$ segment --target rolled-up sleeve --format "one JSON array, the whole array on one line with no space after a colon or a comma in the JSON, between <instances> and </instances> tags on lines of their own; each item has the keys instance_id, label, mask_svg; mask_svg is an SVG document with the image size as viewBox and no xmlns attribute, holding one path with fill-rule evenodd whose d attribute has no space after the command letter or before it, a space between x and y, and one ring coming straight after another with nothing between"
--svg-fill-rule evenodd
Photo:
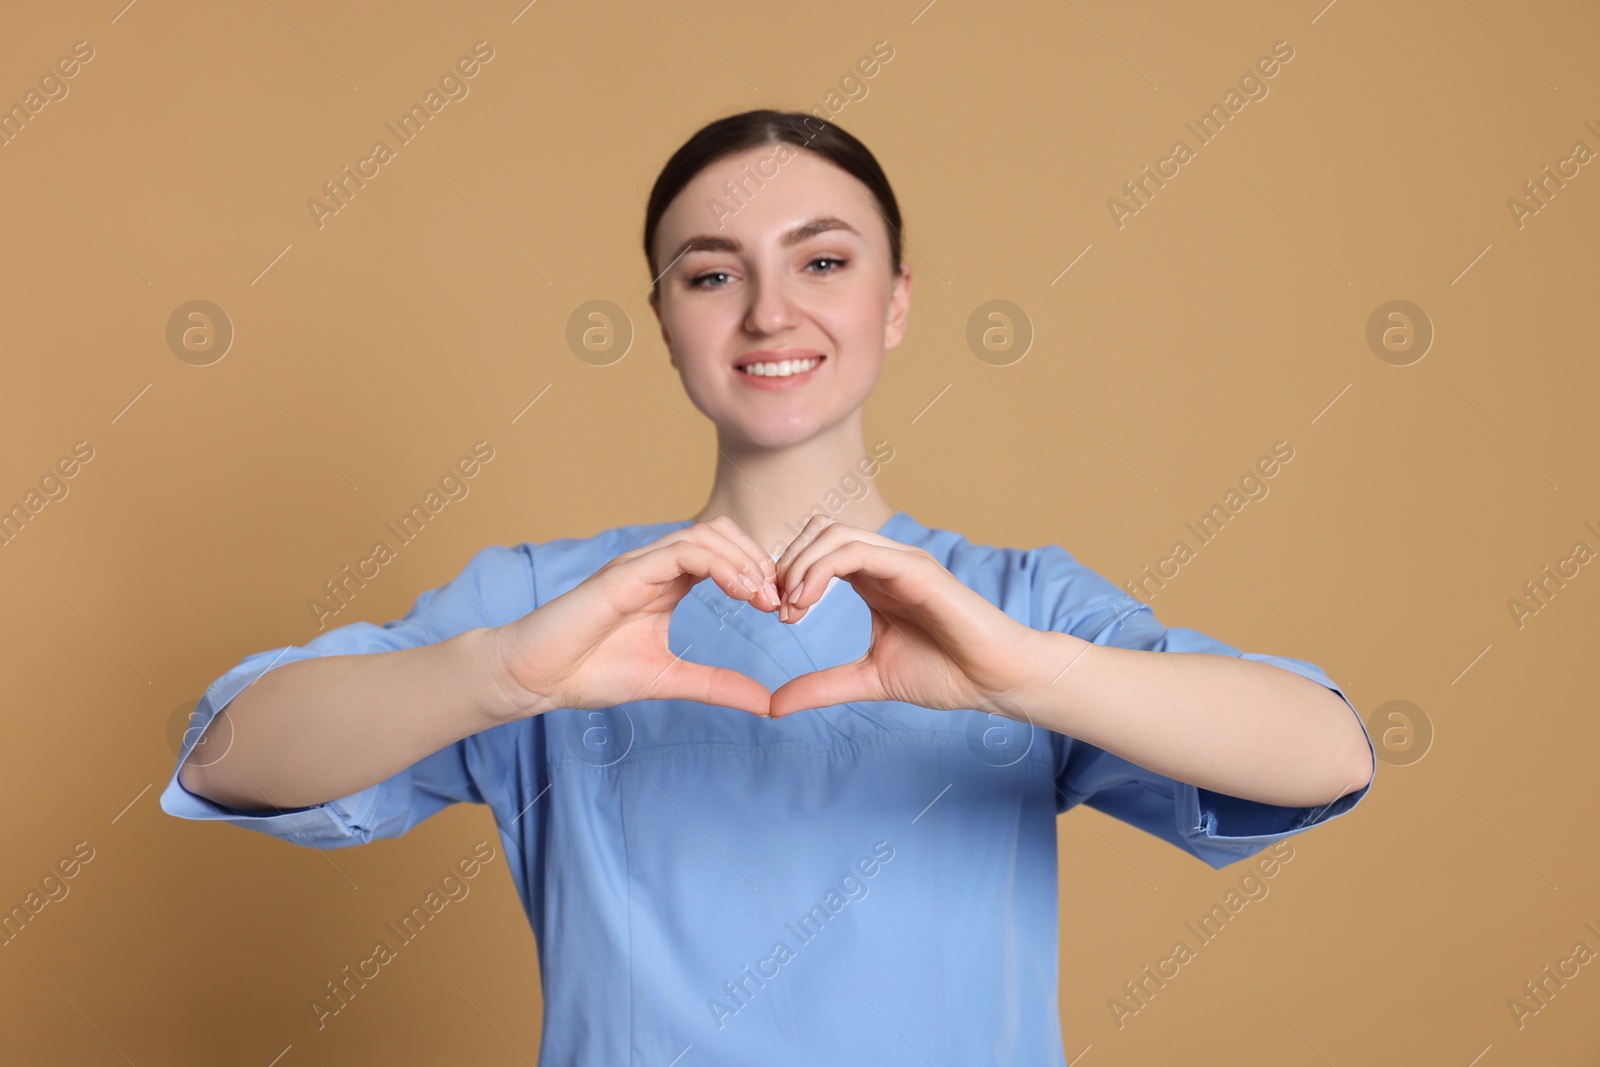
<instances>
[{"instance_id":1,"label":"rolled-up sleeve","mask_svg":"<svg viewBox=\"0 0 1600 1067\"><path fill-rule=\"evenodd\" d=\"M1353 809L1369 793L1372 781L1328 804L1306 807L1285 806L1249 800L1195 786L1155 772L1078 739L1061 736L1056 763L1057 810L1062 813L1080 802L1167 840L1217 869L1254 855L1278 841L1327 822ZM1035 578L1037 627L1065 632L1099 645L1154 651L1224 655L1265 663L1301 675L1335 692L1345 703L1366 737L1374 777L1377 763L1373 741L1354 704L1320 667L1298 659L1243 651L1197 630L1161 625L1151 608L1076 561L1064 548L1043 548Z\"/></svg>"},{"instance_id":2,"label":"rolled-up sleeve","mask_svg":"<svg viewBox=\"0 0 1600 1067\"><path fill-rule=\"evenodd\" d=\"M266 673L287 664L316 657L393 651L436 643L478 626L503 624L532 610L531 570L526 564L523 547L491 546L478 552L459 575L445 585L420 594L404 618L384 623L355 622L327 631L301 646L287 646L248 655L209 686L191 714L172 776L159 799L163 811L184 819L221 821L311 847L335 849L399 835L456 801L486 803L496 780L488 765L496 758L481 742L490 731L459 740L390 777L358 792L308 807L271 810L242 810L219 804L184 787L177 774L216 715L242 691ZM225 759L232 737L209 738L195 759L210 764Z\"/></svg>"}]
</instances>

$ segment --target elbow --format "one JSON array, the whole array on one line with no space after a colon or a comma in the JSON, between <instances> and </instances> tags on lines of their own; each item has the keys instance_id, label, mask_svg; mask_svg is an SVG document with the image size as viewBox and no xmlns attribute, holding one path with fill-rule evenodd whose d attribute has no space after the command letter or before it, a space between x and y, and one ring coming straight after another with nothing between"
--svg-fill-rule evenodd
<instances>
[{"instance_id":1,"label":"elbow","mask_svg":"<svg viewBox=\"0 0 1600 1067\"><path fill-rule=\"evenodd\" d=\"M1323 784L1319 787L1322 791L1313 805L1320 808L1330 807L1344 797L1367 788L1373 780L1376 763L1375 752L1369 743L1364 729L1359 722L1352 722L1350 730L1341 734L1339 739L1326 754L1307 767L1307 774ZM1345 707L1344 715L1349 715L1349 708Z\"/></svg>"},{"instance_id":2,"label":"elbow","mask_svg":"<svg viewBox=\"0 0 1600 1067\"><path fill-rule=\"evenodd\" d=\"M1355 770L1353 780L1354 784L1349 791L1354 791L1368 787L1374 779L1376 761L1373 752L1364 746Z\"/></svg>"},{"instance_id":3,"label":"elbow","mask_svg":"<svg viewBox=\"0 0 1600 1067\"><path fill-rule=\"evenodd\" d=\"M1371 783L1373 777L1371 770L1370 763L1363 763L1349 772L1347 776L1343 779L1346 783L1328 803L1331 804L1346 796L1364 789Z\"/></svg>"},{"instance_id":4,"label":"elbow","mask_svg":"<svg viewBox=\"0 0 1600 1067\"><path fill-rule=\"evenodd\" d=\"M1345 765L1346 769L1341 779L1346 783L1331 803L1351 793L1367 788L1374 778L1376 762L1375 754L1368 741L1364 730L1358 726L1355 739L1356 753Z\"/></svg>"},{"instance_id":5,"label":"elbow","mask_svg":"<svg viewBox=\"0 0 1600 1067\"><path fill-rule=\"evenodd\" d=\"M266 810L275 809L275 805L263 797L252 798L241 793L213 769L217 764L193 764L186 760L178 770L177 777L179 784L187 791L202 799L221 806L239 810Z\"/></svg>"},{"instance_id":6,"label":"elbow","mask_svg":"<svg viewBox=\"0 0 1600 1067\"><path fill-rule=\"evenodd\" d=\"M1322 798L1310 806L1315 808L1320 812L1331 807L1342 798L1366 788L1372 780L1370 761L1337 775L1338 785L1329 792L1322 794Z\"/></svg>"},{"instance_id":7,"label":"elbow","mask_svg":"<svg viewBox=\"0 0 1600 1067\"><path fill-rule=\"evenodd\" d=\"M1374 778L1376 766L1376 753L1367 730L1353 706L1342 696L1327 688L1323 688L1330 715L1334 714L1341 727L1339 749L1343 754L1338 766L1337 779L1342 785L1337 793L1328 801L1329 805L1345 796L1368 787Z\"/></svg>"},{"instance_id":8,"label":"elbow","mask_svg":"<svg viewBox=\"0 0 1600 1067\"><path fill-rule=\"evenodd\" d=\"M205 780L205 768L191 763L186 759L177 771L177 778L181 786L189 792L204 799L214 802L220 802L211 792Z\"/></svg>"},{"instance_id":9,"label":"elbow","mask_svg":"<svg viewBox=\"0 0 1600 1067\"><path fill-rule=\"evenodd\" d=\"M1354 727L1351 731L1352 745L1355 751L1352 773L1353 789L1365 789L1374 780L1377 764L1376 749L1367 728L1354 713ZM1347 706L1347 710L1354 712L1353 706Z\"/></svg>"}]
</instances>

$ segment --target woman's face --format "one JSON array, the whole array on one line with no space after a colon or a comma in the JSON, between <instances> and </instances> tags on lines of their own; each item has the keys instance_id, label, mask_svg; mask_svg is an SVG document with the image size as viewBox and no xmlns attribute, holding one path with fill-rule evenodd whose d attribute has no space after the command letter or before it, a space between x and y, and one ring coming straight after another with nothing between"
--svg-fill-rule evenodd
<instances>
[{"instance_id":1,"label":"woman's face","mask_svg":"<svg viewBox=\"0 0 1600 1067\"><path fill-rule=\"evenodd\" d=\"M727 157L705 168L676 196L661 217L654 240L660 295L655 307L669 351L691 400L722 432L759 447L777 448L802 442L859 411L878 379L885 350L897 347L905 332L911 272L891 276L887 225L866 185L816 154L788 144L760 147ZM726 181L740 191L738 200L727 192ZM740 368L761 363L754 373Z\"/></svg>"}]
</instances>

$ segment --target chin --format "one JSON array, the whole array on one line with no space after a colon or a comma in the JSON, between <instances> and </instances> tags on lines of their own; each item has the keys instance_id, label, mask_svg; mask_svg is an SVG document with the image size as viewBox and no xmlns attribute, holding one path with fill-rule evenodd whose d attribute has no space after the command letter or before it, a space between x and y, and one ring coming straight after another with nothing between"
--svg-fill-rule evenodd
<instances>
[{"instance_id":1,"label":"chin","mask_svg":"<svg viewBox=\"0 0 1600 1067\"><path fill-rule=\"evenodd\" d=\"M814 436L820 428L816 424L775 426L771 423L748 425L741 422L736 431L750 444L767 449L777 449L789 447L802 443Z\"/></svg>"},{"instance_id":2,"label":"chin","mask_svg":"<svg viewBox=\"0 0 1600 1067\"><path fill-rule=\"evenodd\" d=\"M694 404L722 433L755 447L766 449L780 449L800 444L836 426L864 404L870 388L862 390L860 398L841 398L836 391L802 400L798 397L772 404L763 404L760 397L719 393L698 394L686 377L684 384ZM819 410L817 404L825 400L829 410ZM787 408L780 419L772 417L782 408Z\"/></svg>"}]
</instances>

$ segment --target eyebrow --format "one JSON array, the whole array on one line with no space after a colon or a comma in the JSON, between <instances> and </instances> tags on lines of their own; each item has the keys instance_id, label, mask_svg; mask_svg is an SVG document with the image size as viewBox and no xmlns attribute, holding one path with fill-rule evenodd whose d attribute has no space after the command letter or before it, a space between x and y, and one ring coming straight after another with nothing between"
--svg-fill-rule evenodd
<instances>
[{"instance_id":1,"label":"eyebrow","mask_svg":"<svg viewBox=\"0 0 1600 1067\"><path fill-rule=\"evenodd\" d=\"M860 236L859 231L846 221L831 215L813 219L786 232L780 239L783 247L792 247L819 234L835 230L845 230ZM691 237L681 245L671 261L675 262L690 251L716 251L739 252L743 246L736 238L718 234L704 234Z\"/></svg>"}]
</instances>

